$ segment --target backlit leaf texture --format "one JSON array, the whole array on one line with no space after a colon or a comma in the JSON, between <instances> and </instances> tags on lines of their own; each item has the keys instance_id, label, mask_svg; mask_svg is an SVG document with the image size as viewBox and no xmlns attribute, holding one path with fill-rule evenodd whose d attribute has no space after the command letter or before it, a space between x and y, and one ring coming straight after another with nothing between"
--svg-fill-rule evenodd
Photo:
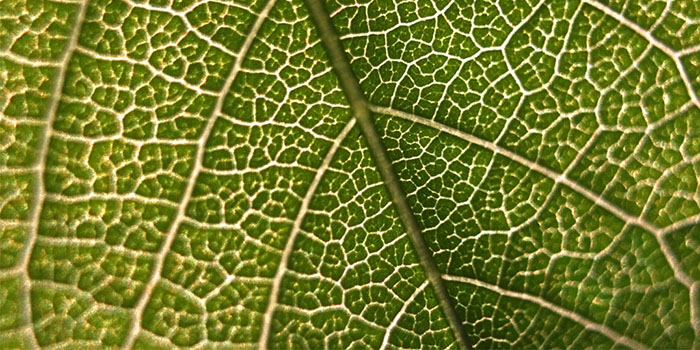
<instances>
[{"instance_id":1,"label":"backlit leaf texture","mask_svg":"<svg viewBox=\"0 0 700 350\"><path fill-rule=\"evenodd\" d=\"M588 349L700 349L700 4L694 0L479 0L475 1L297 0L0 0L0 349L492 349L559 348ZM368 135L358 115L364 104L379 135ZM322 29L312 7L323 5L333 30ZM357 82L367 102L353 100L347 82ZM410 219L415 221L427 255L411 234ZM340 40L344 55L334 55L327 39ZM388 169L399 180L397 193L383 171ZM347 61L351 76L337 68ZM389 157L382 162L377 146Z\"/></svg>"}]
</instances>

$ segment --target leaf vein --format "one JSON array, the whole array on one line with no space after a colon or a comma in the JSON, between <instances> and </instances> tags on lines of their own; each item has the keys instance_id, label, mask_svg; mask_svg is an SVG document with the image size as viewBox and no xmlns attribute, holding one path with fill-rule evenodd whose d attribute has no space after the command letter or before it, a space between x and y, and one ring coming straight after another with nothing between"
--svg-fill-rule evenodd
<instances>
[{"instance_id":1,"label":"leaf vein","mask_svg":"<svg viewBox=\"0 0 700 350\"><path fill-rule=\"evenodd\" d=\"M275 0L268 1L249 31L231 70L217 98L215 106L198 141L197 150L192 169L182 198L178 206L177 213L170 226L164 242L157 255L153 267L153 272L146 286L133 311L133 320L122 349L132 349L140 329L141 319L148 301L157 283L160 278L165 258L173 242L180 225L185 217L185 211L190 198L193 192L197 177L201 171L206 142L222 109L224 101L242 65L243 61L259 30L275 3Z\"/></svg>"},{"instance_id":2,"label":"leaf vein","mask_svg":"<svg viewBox=\"0 0 700 350\"><path fill-rule=\"evenodd\" d=\"M539 306L547 309L559 315L572 320L582 325L587 329L590 329L602 334L616 342L635 349L649 349L649 347L635 340L620 334L606 326L592 321L574 312L552 303L541 298L524 293L507 290L497 286L478 280L461 276L443 275L444 279L450 281L469 284L495 292L499 295L523 300L531 302Z\"/></svg>"},{"instance_id":3,"label":"leaf vein","mask_svg":"<svg viewBox=\"0 0 700 350\"><path fill-rule=\"evenodd\" d=\"M44 186L43 175L45 169L54 120L56 116L65 79L68 68L68 63L77 47L80 30L86 14L88 0L84 0L79 3L76 17L66 46L63 51L54 80L48 105L46 118L37 147L37 152L33 186L31 198L32 202L29 214L30 225L20 260L23 274L21 289L21 315L23 323L30 325L32 320L31 290L31 283L28 270L31 254L38 235L41 207L46 196L46 191ZM33 327L28 327L30 347L36 350L39 346Z\"/></svg>"},{"instance_id":4,"label":"leaf vein","mask_svg":"<svg viewBox=\"0 0 700 350\"><path fill-rule=\"evenodd\" d=\"M329 167L334 156L341 144L355 125L355 119L351 119L344 128L335 140L324 158L313 179L302 201L301 206L293 224L293 226L282 254L280 262L273 280L269 300L263 318L260 339L258 343L260 350L266 350L268 345L272 322L272 316L277 305L277 301L281 286L281 282L287 267L288 261L291 255L296 237L301 229L301 225L317 188L325 173Z\"/></svg>"},{"instance_id":5,"label":"leaf vein","mask_svg":"<svg viewBox=\"0 0 700 350\"><path fill-rule=\"evenodd\" d=\"M613 18L621 24L625 26L644 38L646 40L652 45L656 47L672 59L680 74L689 96L695 105L700 109L700 98L693 87L692 82L680 59L687 52L684 50L680 52L676 52L670 47L653 36L654 35L636 23L628 19L619 13L597 0L582 0L586 3ZM690 52L697 49L697 47L690 49Z\"/></svg>"},{"instance_id":6,"label":"leaf vein","mask_svg":"<svg viewBox=\"0 0 700 350\"><path fill-rule=\"evenodd\" d=\"M440 131L457 137L466 141L483 147L542 174L557 182L565 185L626 222L640 227L653 234L656 238L661 250L674 273L675 278L690 290L694 282L683 270L679 261L674 255L672 249L663 238L663 231L653 225L642 218L631 215L607 200L601 195L595 193L567 177L565 174L561 174L491 142L435 121L391 108L375 106L370 106L371 111L407 120L434 128Z\"/></svg>"},{"instance_id":7,"label":"leaf vein","mask_svg":"<svg viewBox=\"0 0 700 350\"><path fill-rule=\"evenodd\" d=\"M457 345L462 349L470 349L467 337L445 288L443 280L424 239L419 225L409 204L398 177L393 167L387 151L372 119L368 102L350 65L348 58L325 6L322 0L305 0L306 4L326 52L352 111L354 117L366 141L375 164L386 187L406 232L412 243L427 278L431 284L449 325L453 332Z\"/></svg>"}]
</instances>

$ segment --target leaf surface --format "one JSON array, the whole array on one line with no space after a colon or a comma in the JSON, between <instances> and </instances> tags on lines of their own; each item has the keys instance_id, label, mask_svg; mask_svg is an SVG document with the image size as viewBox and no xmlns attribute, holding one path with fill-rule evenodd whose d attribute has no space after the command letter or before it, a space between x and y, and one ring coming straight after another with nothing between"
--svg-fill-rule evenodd
<instances>
[{"instance_id":1,"label":"leaf surface","mask_svg":"<svg viewBox=\"0 0 700 350\"><path fill-rule=\"evenodd\" d=\"M700 348L700 20L700 9L693 1L593 0L443 2L272 0L233 2L213 0L0 0L0 251L0 340L3 348L264 349L627 348ZM323 28L318 13L334 27ZM367 124L359 116L371 111Z\"/></svg>"}]
</instances>

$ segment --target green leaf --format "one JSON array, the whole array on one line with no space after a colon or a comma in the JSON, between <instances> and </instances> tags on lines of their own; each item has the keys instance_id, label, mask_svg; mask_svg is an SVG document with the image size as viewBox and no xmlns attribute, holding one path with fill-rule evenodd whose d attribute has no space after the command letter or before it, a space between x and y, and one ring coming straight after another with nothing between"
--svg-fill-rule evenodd
<instances>
[{"instance_id":1,"label":"green leaf","mask_svg":"<svg viewBox=\"0 0 700 350\"><path fill-rule=\"evenodd\" d=\"M276 0L0 0L0 348L14 349L50 348L67 349L404 349L569 348L700 349L700 6L693 0L414 1Z\"/></svg>"}]
</instances>

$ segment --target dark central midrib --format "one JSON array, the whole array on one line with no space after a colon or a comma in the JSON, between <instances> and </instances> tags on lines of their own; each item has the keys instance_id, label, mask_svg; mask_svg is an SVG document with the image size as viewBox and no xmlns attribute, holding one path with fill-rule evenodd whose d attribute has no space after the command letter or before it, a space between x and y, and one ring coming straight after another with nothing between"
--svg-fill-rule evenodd
<instances>
[{"instance_id":1,"label":"dark central midrib","mask_svg":"<svg viewBox=\"0 0 700 350\"><path fill-rule=\"evenodd\" d=\"M315 24L318 34L326 51L356 120L366 140L377 167L384 182L387 187L393 203L398 211L400 219L418 255L420 262L452 329L460 349L467 350L471 348L466 338L466 334L447 293L443 280L424 239L416 219L409 205L391 161L372 119L368 103L352 70L338 35L322 0L305 0L312 19Z\"/></svg>"}]
</instances>

